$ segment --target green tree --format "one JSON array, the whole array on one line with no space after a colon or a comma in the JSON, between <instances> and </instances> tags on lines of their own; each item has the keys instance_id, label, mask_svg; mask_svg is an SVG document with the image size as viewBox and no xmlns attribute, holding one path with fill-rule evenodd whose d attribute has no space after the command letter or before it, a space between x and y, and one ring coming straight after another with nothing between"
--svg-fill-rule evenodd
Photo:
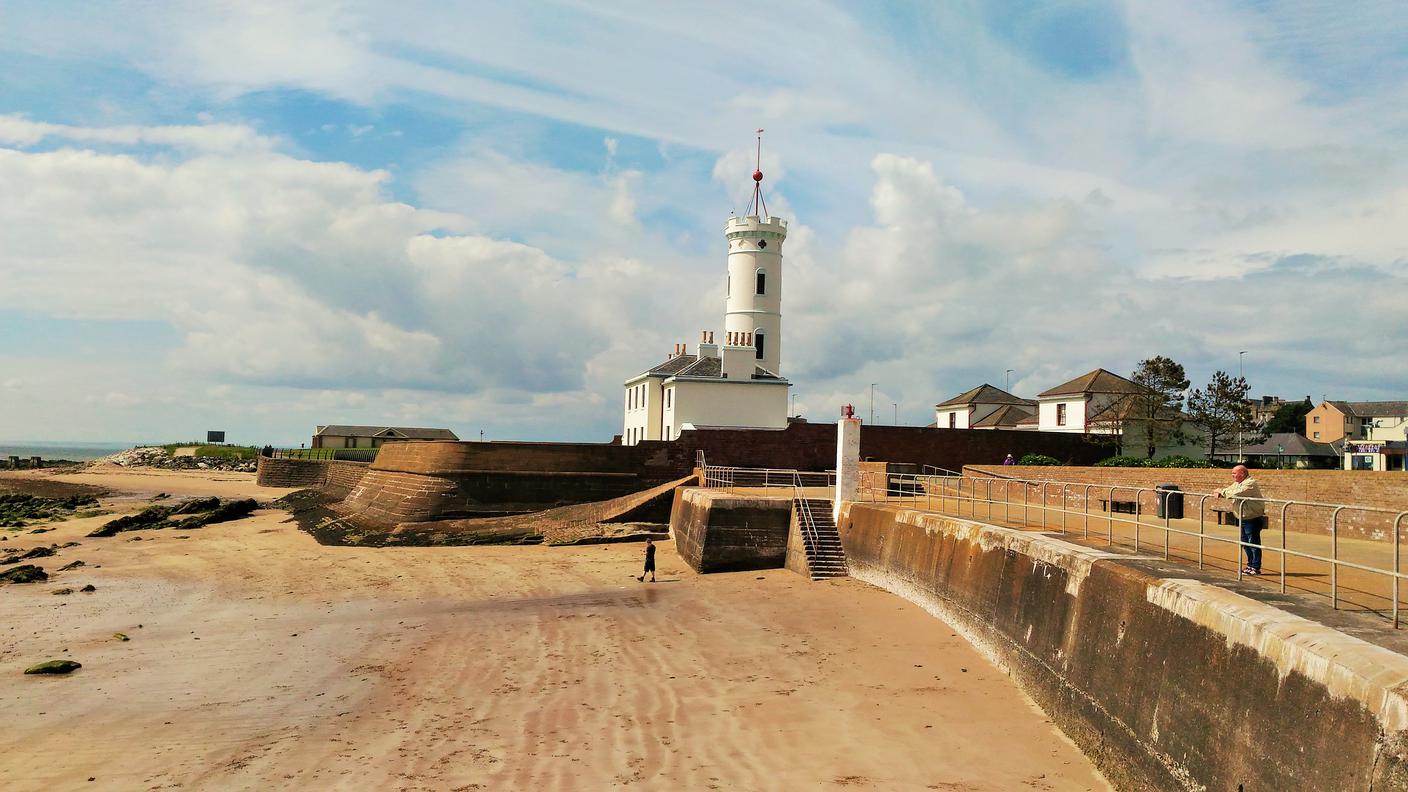
<instances>
[{"instance_id":1,"label":"green tree","mask_svg":"<svg viewBox=\"0 0 1408 792\"><path fill-rule=\"evenodd\" d=\"M1184 395L1190 385L1183 366L1168 357L1157 356L1141 361L1131 377L1133 381L1147 389L1146 393L1131 397L1130 418L1144 425L1147 456L1153 459L1158 445L1181 437L1184 417L1182 410Z\"/></svg>"},{"instance_id":2,"label":"green tree","mask_svg":"<svg viewBox=\"0 0 1408 792\"><path fill-rule=\"evenodd\" d=\"M1253 412L1245 400L1249 387L1244 377L1233 378L1225 372L1218 370L1205 389L1195 389L1188 397L1188 415L1190 420L1206 432L1210 458L1216 454L1219 441L1234 438L1240 433L1254 429Z\"/></svg>"},{"instance_id":3,"label":"green tree","mask_svg":"<svg viewBox=\"0 0 1408 792\"><path fill-rule=\"evenodd\" d=\"M1266 434L1285 433L1295 433L1305 436L1305 417L1315 407L1308 396L1303 402L1288 402L1280 406L1265 427Z\"/></svg>"}]
</instances>

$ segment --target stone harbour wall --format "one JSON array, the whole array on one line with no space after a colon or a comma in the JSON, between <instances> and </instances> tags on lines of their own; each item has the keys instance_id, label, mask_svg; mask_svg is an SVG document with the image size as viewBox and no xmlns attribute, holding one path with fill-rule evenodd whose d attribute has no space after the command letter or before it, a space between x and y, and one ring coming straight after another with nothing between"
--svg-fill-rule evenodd
<instances>
[{"instance_id":1,"label":"stone harbour wall","mask_svg":"<svg viewBox=\"0 0 1408 792\"><path fill-rule=\"evenodd\" d=\"M1220 586L1165 574L1155 565L1068 543L1047 535L1004 529L951 517L856 502L844 508L839 528L852 576L914 601L960 632L1004 668L1121 790L1408 790L1405 740L1408 723L1408 657Z\"/></svg>"},{"instance_id":2,"label":"stone harbour wall","mask_svg":"<svg viewBox=\"0 0 1408 792\"><path fill-rule=\"evenodd\" d=\"M786 495L731 495L721 490L698 488L680 488L675 491L671 514L670 531L678 553L692 569L702 573L782 568L786 559L792 504L789 489Z\"/></svg>"},{"instance_id":3,"label":"stone harbour wall","mask_svg":"<svg viewBox=\"0 0 1408 792\"><path fill-rule=\"evenodd\" d=\"M336 487L349 489L368 471L369 465L363 462L293 459L278 459L259 457L257 461L256 482L259 486L282 487L316 487L331 483Z\"/></svg>"}]
</instances>

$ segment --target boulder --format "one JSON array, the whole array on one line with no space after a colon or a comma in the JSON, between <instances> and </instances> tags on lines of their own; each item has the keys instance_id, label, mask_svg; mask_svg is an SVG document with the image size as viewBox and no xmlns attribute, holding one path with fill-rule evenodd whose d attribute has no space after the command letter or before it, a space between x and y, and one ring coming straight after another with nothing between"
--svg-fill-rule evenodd
<instances>
[{"instance_id":1,"label":"boulder","mask_svg":"<svg viewBox=\"0 0 1408 792\"><path fill-rule=\"evenodd\" d=\"M76 568L82 567L86 564L81 560L75 560L59 568L59 572L70 570Z\"/></svg>"},{"instance_id":2,"label":"boulder","mask_svg":"<svg viewBox=\"0 0 1408 792\"><path fill-rule=\"evenodd\" d=\"M0 561L0 565L14 564L24 560L54 556L57 551L52 547L37 547L21 553L9 555Z\"/></svg>"},{"instance_id":3,"label":"boulder","mask_svg":"<svg viewBox=\"0 0 1408 792\"><path fill-rule=\"evenodd\" d=\"M25 670L23 674L36 674L59 675L68 674L82 667L80 663L69 660L50 660L31 666Z\"/></svg>"},{"instance_id":4,"label":"boulder","mask_svg":"<svg viewBox=\"0 0 1408 792\"><path fill-rule=\"evenodd\" d=\"M181 529L191 529L219 523L241 519L248 516L260 506L254 499L244 499L224 502L207 514L171 523L171 527Z\"/></svg>"},{"instance_id":5,"label":"boulder","mask_svg":"<svg viewBox=\"0 0 1408 792\"><path fill-rule=\"evenodd\" d=\"M151 506L133 515L128 515L111 520L88 534L89 537L110 537L124 531L158 528L164 527L167 518L171 513L171 508L163 506Z\"/></svg>"},{"instance_id":6,"label":"boulder","mask_svg":"<svg viewBox=\"0 0 1408 792\"><path fill-rule=\"evenodd\" d=\"M42 568L35 565L25 564L10 569L0 574L0 583L9 583L18 584L23 583L42 582L47 580L49 576Z\"/></svg>"},{"instance_id":7,"label":"boulder","mask_svg":"<svg viewBox=\"0 0 1408 792\"><path fill-rule=\"evenodd\" d=\"M198 498L186 501L176 506L170 513L172 515L179 515L209 512L220 506L220 502L219 498L214 496L205 498Z\"/></svg>"}]
</instances>

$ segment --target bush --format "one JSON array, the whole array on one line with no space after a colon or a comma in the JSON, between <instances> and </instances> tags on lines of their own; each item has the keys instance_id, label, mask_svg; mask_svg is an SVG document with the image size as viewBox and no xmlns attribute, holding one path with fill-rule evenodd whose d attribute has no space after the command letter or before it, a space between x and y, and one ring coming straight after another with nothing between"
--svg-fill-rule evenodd
<instances>
[{"instance_id":1,"label":"bush","mask_svg":"<svg viewBox=\"0 0 1408 792\"><path fill-rule=\"evenodd\" d=\"M1205 460L1194 459L1186 456L1170 456L1164 458L1148 461L1148 467L1169 468L1198 468L1205 469L1218 467L1216 465Z\"/></svg>"},{"instance_id":2,"label":"bush","mask_svg":"<svg viewBox=\"0 0 1408 792\"><path fill-rule=\"evenodd\" d=\"M1018 460L1018 465L1043 466L1058 466L1062 464L1058 459L1047 455L1031 453L1027 453Z\"/></svg>"},{"instance_id":3,"label":"bush","mask_svg":"<svg viewBox=\"0 0 1408 792\"><path fill-rule=\"evenodd\" d=\"M1148 460L1130 456L1113 456L1095 463L1095 466L1106 467L1149 467Z\"/></svg>"}]
</instances>

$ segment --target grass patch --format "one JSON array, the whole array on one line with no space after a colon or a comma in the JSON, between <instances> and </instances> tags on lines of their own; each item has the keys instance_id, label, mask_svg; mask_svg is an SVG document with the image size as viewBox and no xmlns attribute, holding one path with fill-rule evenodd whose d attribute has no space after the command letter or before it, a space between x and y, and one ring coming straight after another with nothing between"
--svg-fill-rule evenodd
<instances>
[{"instance_id":1,"label":"grass patch","mask_svg":"<svg viewBox=\"0 0 1408 792\"><path fill-rule=\"evenodd\" d=\"M251 446L217 445L208 444L196 441L180 443L166 443L155 447L163 449L171 456L176 449L195 447L195 456L245 460L257 458L260 449Z\"/></svg>"}]
</instances>

